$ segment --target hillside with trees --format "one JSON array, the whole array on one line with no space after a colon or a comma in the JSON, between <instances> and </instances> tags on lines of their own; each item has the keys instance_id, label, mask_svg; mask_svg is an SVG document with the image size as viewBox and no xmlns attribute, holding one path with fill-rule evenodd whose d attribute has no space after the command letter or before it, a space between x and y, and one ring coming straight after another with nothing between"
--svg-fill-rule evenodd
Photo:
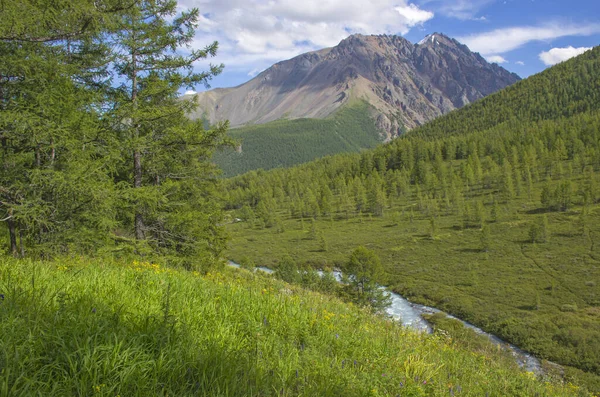
<instances>
[{"instance_id":1,"label":"hillside with trees","mask_svg":"<svg viewBox=\"0 0 600 397\"><path fill-rule=\"evenodd\" d=\"M380 280L404 295L458 315L543 358L567 365L567 374L588 383L593 390L600 390L600 315L600 282L598 245L600 213L600 114L598 107L600 48L596 48L465 108L438 119L372 151L354 155L338 155L293 168L246 174L226 181L222 193L229 209L242 221L229 226L232 237L228 254L233 260L245 256L259 263L275 266L284 255L293 255L298 263L313 266L343 266L348 255L359 244L378 252L386 271Z\"/></svg>"},{"instance_id":2,"label":"hillside with trees","mask_svg":"<svg viewBox=\"0 0 600 397\"><path fill-rule=\"evenodd\" d=\"M235 141L236 148L225 148L215 153L212 159L223 172L223 176L230 177L259 169L268 170L273 168L288 167L308 162L317 158L340 153L352 152L357 153L366 149L374 148L383 142L383 137L372 118L373 108L365 101L358 101L341 109L331 117L324 119L309 119L279 120L268 123L232 129L226 135Z\"/></svg>"}]
</instances>

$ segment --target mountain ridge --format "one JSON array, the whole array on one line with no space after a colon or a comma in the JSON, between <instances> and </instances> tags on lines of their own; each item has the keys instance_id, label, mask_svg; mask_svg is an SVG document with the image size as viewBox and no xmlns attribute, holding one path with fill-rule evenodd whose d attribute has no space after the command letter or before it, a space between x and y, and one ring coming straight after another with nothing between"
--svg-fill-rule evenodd
<instances>
[{"instance_id":1,"label":"mountain ridge","mask_svg":"<svg viewBox=\"0 0 600 397\"><path fill-rule=\"evenodd\" d=\"M320 119L328 117L353 100L365 100L376 110L370 114L387 140L403 132L499 90L520 80L518 76L497 65L488 63L479 54L471 52L466 46L441 33L433 33L415 45L402 37L391 35L353 35L341 41L337 46L306 53L285 61L278 62L249 81L236 87L215 89L185 98L198 100L199 110L192 114L193 118L206 118L211 122L228 119L233 127L265 123L280 119L315 118Z\"/></svg>"}]
</instances>

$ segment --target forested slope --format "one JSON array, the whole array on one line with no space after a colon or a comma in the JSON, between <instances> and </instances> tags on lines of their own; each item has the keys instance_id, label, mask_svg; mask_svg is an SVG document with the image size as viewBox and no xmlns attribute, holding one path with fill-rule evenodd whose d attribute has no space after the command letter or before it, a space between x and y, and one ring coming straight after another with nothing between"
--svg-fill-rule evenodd
<instances>
[{"instance_id":1,"label":"forested slope","mask_svg":"<svg viewBox=\"0 0 600 397\"><path fill-rule=\"evenodd\" d=\"M375 147L383 142L383 132L378 130L372 116L373 109L367 102L357 101L325 119L311 119L279 120L264 124L254 125L233 129L228 132L228 136L234 139L239 146L237 150L229 148L215 153L213 159L227 177L241 174L252 170L261 169L267 170L279 167L288 167L311 161L327 155L349 152L356 152Z\"/></svg>"},{"instance_id":2,"label":"forested slope","mask_svg":"<svg viewBox=\"0 0 600 397\"><path fill-rule=\"evenodd\" d=\"M570 60L464 109L441 118L384 146L358 155L338 155L293 168L247 174L225 181L224 200L243 222L229 226L232 236L228 255L236 259L247 257L258 263L276 264L287 253L301 262L318 266L343 264L343 260L357 245L365 245L380 254L388 275L380 280L406 295L459 315L542 357L582 370L570 369L566 372L598 392L600 388L600 255L596 241L600 235L600 177L600 116L596 103L599 87L600 48Z\"/></svg>"},{"instance_id":3,"label":"forested slope","mask_svg":"<svg viewBox=\"0 0 600 397\"><path fill-rule=\"evenodd\" d=\"M449 135L462 135L475 131L482 131L504 123L532 122L542 120L551 120L600 109L600 66L598 59L600 48L596 47L578 57L559 64L543 72L521 81L499 92L482 99L463 108L460 112L456 111L412 131L413 134L425 137L439 137Z\"/></svg>"}]
</instances>

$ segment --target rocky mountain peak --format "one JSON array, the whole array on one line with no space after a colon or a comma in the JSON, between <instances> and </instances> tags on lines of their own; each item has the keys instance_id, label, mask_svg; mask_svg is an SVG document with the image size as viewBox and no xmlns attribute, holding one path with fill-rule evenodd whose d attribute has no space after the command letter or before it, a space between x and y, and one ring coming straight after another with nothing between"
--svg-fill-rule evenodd
<instances>
[{"instance_id":1,"label":"rocky mountain peak","mask_svg":"<svg viewBox=\"0 0 600 397\"><path fill-rule=\"evenodd\" d=\"M304 54L276 64L247 83L232 89L210 91L197 96L202 111L201 116L208 117L210 121L229 119L232 126L263 123L282 118L325 118L353 100L365 100L372 106L374 119L387 138L395 136L402 132L499 90L521 79L497 65L490 64L478 54L470 51L468 47L441 33L432 33L415 45L402 37L391 35L352 35L340 42L337 46Z\"/></svg>"}]
</instances>

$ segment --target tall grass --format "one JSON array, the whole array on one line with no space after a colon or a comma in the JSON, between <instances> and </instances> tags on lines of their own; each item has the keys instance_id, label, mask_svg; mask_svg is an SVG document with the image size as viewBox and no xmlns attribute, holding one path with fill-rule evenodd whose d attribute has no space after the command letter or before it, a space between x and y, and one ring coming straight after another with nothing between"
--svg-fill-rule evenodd
<instances>
[{"instance_id":1,"label":"tall grass","mask_svg":"<svg viewBox=\"0 0 600 397\"><path fill-rule=\"evenodd\" d=\"M493 353L461 350L447 337L418 334L360 309L330 298L241 270L224 269L204 275L168 269L149 263L114 263L78 258L47 263L0 258L0 396L156 396L413 396L570 396L580 392L575 386L542 382L519 370L513 362Z\"/></svg>"}]
</instances>

